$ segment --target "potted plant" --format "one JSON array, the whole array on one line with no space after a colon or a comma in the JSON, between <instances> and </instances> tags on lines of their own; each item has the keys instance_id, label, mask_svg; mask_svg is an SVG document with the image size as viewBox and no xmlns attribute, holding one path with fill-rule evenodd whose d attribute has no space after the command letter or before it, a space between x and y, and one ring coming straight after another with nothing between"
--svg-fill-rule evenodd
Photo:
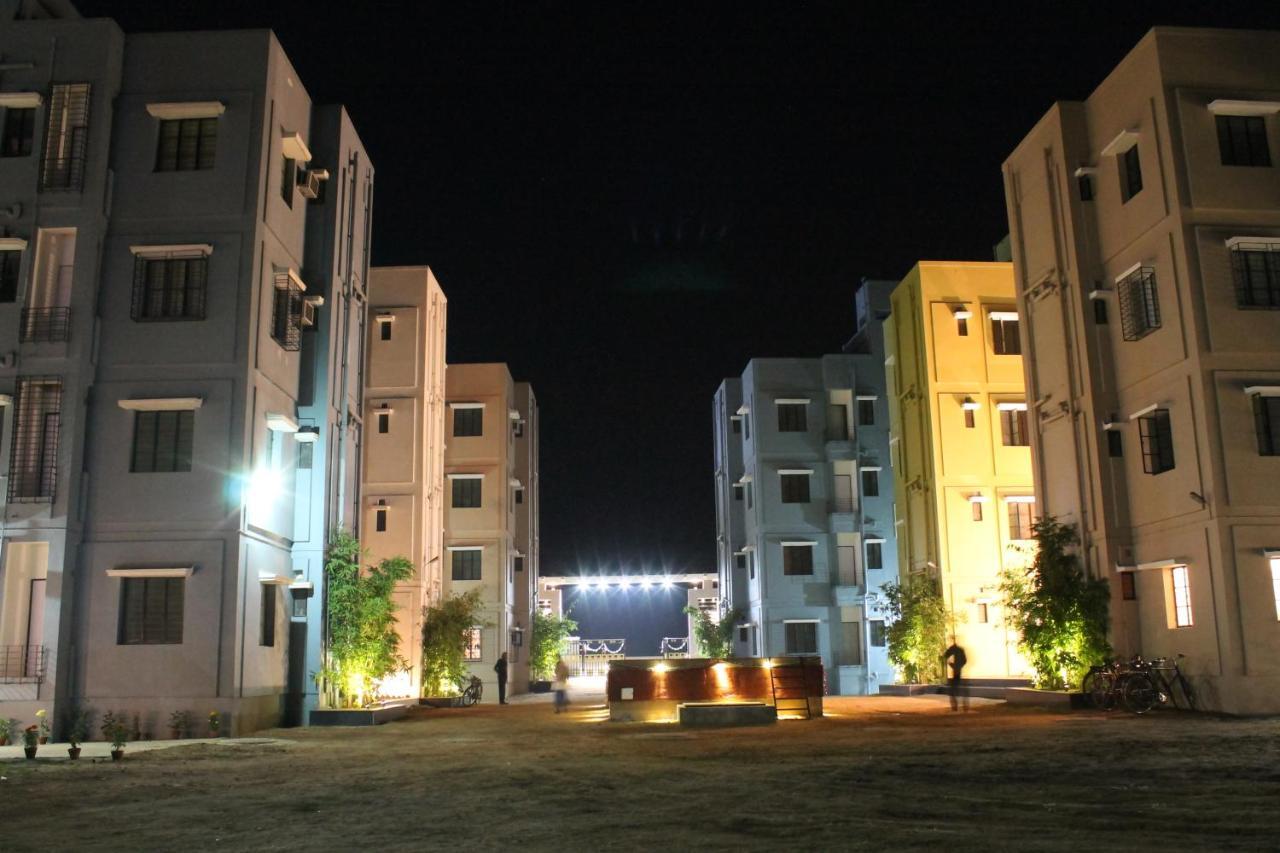
<instances>
[{"instance_id":1,"label":"potted plant","mask_svg":"<svg viewBox=\"0 0 1280 853\"><path fill-rule=\"evenodd\" d=\"M120 719L111 711L103 712L99 727L102 737L104 741L109 741L113 736L116 726L120 724Z\"/></svg>"},{"instance_id":2,"label":"potted plant","mask_svg":"<svg viewBox=\"0 0 1280 853\"><path fill-rule=\"evenodd\" d=\"M128 739L128 734L126 726L120 722L115 722L111 735L112 748L111 753L112 761L119 761L123 759L124 749Z\"/></svg>"},{"instance_id":3,"label":"potted plant","mask_svg":"<svg viewBox=\"0 0 1280 853\"><path fill-rule=\"evenodd\" d=\"M0 746L7 745L14 732L16 720L8 718L0 718Z\"/></svg>"},{"instance_id":4,"label":"potted plant","mask_svg":"<svg viewBox=\"0 0 1280 853\"><path fill-rule=\"evenodd\" d=\"M184 710L171 712L169 722L170 730L172 739L180 739L186 736L186 734L190 727L190 720L188 712Z\"/></svg>"},{"instance_id":5,"label":"potted plant","mask_svg":"<svg viewBox=\"0 0 1280 853\"><path fill-rule=\"evenodd\" d=\"M143 738L140 722L140 715L136 713L133 717L132 731L132 735L131 739L135 742L141 741Z\"/></svg>"},{"instance_id":6,"label":"potted plant","mask_svg":"<svg viewBox=\"0 0 1280 853\"><path fill-rule=\"evenodd\" d=\"M27 760L34 760L37 754L39 737L39 730L37 725L32 725L24 729L22 734L24 750Z\"/></svg>"},{"instance_id":7,"label":"potted plant","mask_svg":"<svg viewBox=\"0 0 1280 853\"><path fill-rule=\"evenodd\" d=\"M220 735L220 728L221 720L218 711L214 710L209 713L208 718L208 729L210 738L218 738Z\"/></svg>"},{"instance_id":8,"label":"potted plant","mask_svg":"<svg viewBox=\"0 0 1280 853\"><path fill-rule=\"evenodd\" d=\"M41 709L36 712L38 731L38 741L40 745L44 745L48 743L50 732L50 728L47 717L47 710Z\"/></svg>"},{"instance_id":9,"label":"potted plant","mask_svg":"<svg viewBox=\"0 0 1280 853\"><path fill-rule=\"evenodd\" d=\"M88 733L88 712L82 709L78 709L72 712L68 728L68 737L69 747L68 752L70 760L77 760L81 752L81 743Z\"/></svg>"}]
</instances>

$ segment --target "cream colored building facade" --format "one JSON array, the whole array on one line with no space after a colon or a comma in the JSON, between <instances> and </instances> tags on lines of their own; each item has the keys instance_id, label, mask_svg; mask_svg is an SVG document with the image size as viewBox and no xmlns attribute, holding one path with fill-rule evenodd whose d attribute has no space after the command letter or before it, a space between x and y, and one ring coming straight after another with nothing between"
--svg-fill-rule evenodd
<instances>
[{"instance_id":1,"label":"cream colored building facade","mask_svg":"<svg viewBox=\"0 0 1280 853\"><path fill-rule=\"evenodd\" d=\"M528 690L527 643L531 637L532 595L525 587L534 568L526 562L537 538L536 513L525 520L536 527L526 533L527 541L518 546L518 511L531 505L529 487L536 487L537 471L522 468L517 445L537 435L528 426L536 423L536 404L531 388L522 396L504 363L449 365L446 382L445 535L444 595L461 594L477 589L481 591L483 612L469 644L468 666L484 683L484 702L497 702L495 663L503 652L508 653L508 695ZM536 464L536 450L523 456L527 465Z\"/></svg>"},{"instance_id":2,"label":"cream colored building facade","mask_svg":"<svg viewBox=\"0 0 1280 853\"><path fill-rule=\"evenodd\" d=\"M1029 447L1025 444L1026 404L1012 273L1008 262L921 262L893 289L890 318L884 322L899 574L905 583L909 573L925 573L939 580L947 608L954 614L954 636L967 653L966 678L1025 678L1028 668L1017 649L1018 636L1006 626L998 587L1002 570L1026 565L1031 547L1029 522L1036 514Z\"/></svg>"},{"instance_id":3,"label":"cream colored building facade","mask_svg":"<svg viewBox=\"0 0 1280 853\"><path fill-rule=\"evenodd\" d=\"M445 356L447 299L429 267L383 267L370 270L364 434L362 543L372 563L393 556L408 556L414 563L415 575L395 590L401 656L409 663L408 671L383 683L383 694L417 696L421 685L421 635L423 607L440 599L444 548Z\"/></svg>"},{"instance_id":4,"label":"cream colored building facade","mask_svg":"<svg viewBox=\"0 0 1280 853\"><path fill-rule=\"evenodd\" d=\"M1280 712L1280 165L1280 33L1156 28L1151 31L1084 102L1059 102L1050 109L1003 165L1020 314L1025 321L1027 383L1039 413L1031 419L1036 479L1044 511L1078 526L1087 568L1112 583L1112 639L1118 654L1183 655L1205 705L1234 713Z\"/></svg>"}]
</instances>

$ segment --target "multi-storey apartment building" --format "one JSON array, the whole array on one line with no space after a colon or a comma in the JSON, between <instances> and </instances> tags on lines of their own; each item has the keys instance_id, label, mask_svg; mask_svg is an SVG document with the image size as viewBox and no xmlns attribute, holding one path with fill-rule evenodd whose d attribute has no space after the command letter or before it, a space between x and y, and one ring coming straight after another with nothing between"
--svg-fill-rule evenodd
<instances>
[{"instance_id":1,"label":"multi-storey apartment building","mask_svg":"<svg viewBox=\"0 0 1280 853\"><path fill-rule=\"evenodd\" d=\"M424 606L440 600L444 549L445 353L447 301L431 269L424 267L382 267L371 270L369 293L370 320L364 422L368 425L364 448L364 515L361 538L373 563L395 556L406 556L414 562L414 577L398 585L394 594L401 656L409 665L408 670L382 686L384 694L420 696L422 614Z\"/></svg>"},{"instance_id":2,"label":"multi-storey apartment building","mask_svg":"<svg viewBox=\"0 0 1280 853\"><path fill-rule=\"evenodd\" d=\"M0 108L6 133L0 171L3 285L0 289L0 386L13 402L5 408L6 483L1 546L4 581L0 612L0 712L27 719L38 705L58 716L72 702L134 715L152 732L169 711L222 712L236 732L299 717L311 695L321 621L320 549L358 500L359 344L373 169L342 110L316 108L270 32L122 34L110 20L81 20L70 11L62 18L8 22L0 32Z\"/></svg>"},{"instance_id":3,"label":"multi-storey apartment building","mask_svg":"<svg viewBox=\"0 0 1280 853\"><path fill-rule=\"evenodd\" d=\"M739 656L821 655L832 693L870 694L894 678L885 643L882 586L896 579L891 480L888 473L888 416L881 340L875 312L888 293L882 282L865 282L853 352L814 359L753 359L740 378L726 379L716 392L713 405L718 536L718 568L724 613L736 608L741 614L733 651Z\"/></svg>"},{"instance_id":4,"label":"multi-storey apartment building","mask_svg":"<svg viewBox=\"0 0 1280 853\"><path fill-rule=\"evenodd\" d=\"M530 486L537 483L537 468L521 469L517 463L519 442L529 442L536 434L529 427L536 424L536 404L531 390L520 395L505 363L449 365L446 378L447 399L445 471L446 482L444 591L447 596L479 589L482 599L481 623L473 628L468 639L467 660L472 672L485 683L484 701L497 701L496 676L492 668L502 653L508 653L508 693L523 692L528 686L527 644L533 602L529 596L516 593L529 581L528 552L517 549L518 511L529 505ZM524 455L531 467L537 461L536 449ZM528 533L530 543L537 543L536 527ZM523 398L528 408L519 408Z\"/></svg>"},{"instance_id":5,"label":"multi-storey apartment building","mask_svg":"<svg viewBox=\"0 0 1280 853\"><path fill-rule=\"evenodd\" d=\"M1157 28L1149 32L1085 101L1055 104L1003 164L1019 309L1025 320L1027 394L1035 403L1030 425L1041 510L1078 527L1083 561L1094 575L1111 580L1113 640L1118 652L1152 657L1182 654L1205 703L1227 712L1280 712L1280 160L1280 33Z\"/></svg>"},{"instance_id":6,"label":"multi-storey apartment building","mask_svg":"<svg viewBox=\"0 0 1280 853\"><path fill-rule=\"evenodd\" d=\"M1028 407L1024 391L1019 330L1010 264L1000 262L919 262L893 291L885 338L899 572L903 579L920 572L937 580L951 615L951 632L967 654L966 678L1005 678L1025 676L1026 666L1017 649L1017 637L1004 620L998 588L1003 570L1027 566L1033 545L1031 525L1036 514L1028 436Z\"/></svg>"}]
</instances>

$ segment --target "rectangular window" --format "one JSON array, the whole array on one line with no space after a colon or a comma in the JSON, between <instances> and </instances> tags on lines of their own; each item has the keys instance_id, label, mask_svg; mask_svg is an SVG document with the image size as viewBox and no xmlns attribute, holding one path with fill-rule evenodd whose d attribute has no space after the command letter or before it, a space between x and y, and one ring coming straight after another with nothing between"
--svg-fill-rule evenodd
<instances>
[{"instance_id":1,"label":"rectangular window","mask_svg":"<svg viewBox=\"0 0 1280 853\"><path fill-rule=\"evenodd\" d=\"M1122 572L1120 575L1122 598L1124 600L1136 600L1136 578L1133 572Z\"/></svg>"},{"instance_id":2,"label":"rectangular window","mask_svg":"<svg viewBox=\"0 0 1280 853\"><path fill-rule=\"evenodd\" d=\"M1023 409L1006 409L999 412L1001 421L1002 441L1003 446L1029 446L1029 435L1027 417L1027 411Z\"/></svg>"},{"instance_id":3,"label":"rectangular window","mask_svg":"<svg viewBox=\"0 0 1280 853\"><path fill-rule=\"evenodd\" d=\"M976 622L979 624L985 624L989 623L989 607L987 603L983 602L979 602L976 606Z\"/></svg>"},{"instance_id":4,"label":"rectangular window","mask_svg":"<svg viewBox=\"0 0 1280 853\"><path fill-rule=\"evenodd\" d=\"M303 299L302 289L292 275L285 273L278 273L275 278L271 337L286 351L299 351L301 344L302 314Z\"/></svg>"},{"instance_id":5,"label":"rectangular window","mask_svg":"<svg viewBox=\"0 0 1280 853\"><path fill-rule=\"evenodd\" d=\"M451 580L456 581L481 581L482 556L483 552L477 548L469 550L455 550L451 552Z\"/></svg>"},{"instance_id":6,"label":"rectangular window","mask_svg":"<svg viewBox=\"0 0 1280 853\"><path fill-rule=\"evenodd\" d=\"M785 544L782 546L783 560L783 574L788 576L799 575L813 575L813 560L814 546L806 544L793 545Z\"/></svg>"},{"instance_id":7,"label":"rectangular window","mask_svg":"<svg viewBox=\"0 0 1280 853\"><path fill-rule=\"evenodd\" d=\"M385 434L389 433L390 417L390 412L384 411L377 412L377 430L379 434Z\"/></svg>"},{"instance_id":8,"label":"rectangular window","mask_svg":"<svg viewBox=\"0 0 1280 853\"><path fill-rule=\"evenodd\" d=\"M1034 537L1033 518L1035 505L1033 503L1009 501L1007 505L1009 526L1009 536L1011 540L1030 540Z\"/></svg>"},{"instance_id":9,"label":"rectangular window","mask_svg":"<svg viewBox=\"0 0 1280 853\"><path fill-rule=\"evenodd\" d=\"M970 500L972 521L981 522L983 519L983 502L976 500Z\"/></svg>"},{"instance_id":10,"label":"rectangular window","mask_svg":"<svg viewBox=\"0 0 1280 853\"><path fill-rule=\"evenodd\" d=\"M867 569L880 569L883 567L882 556L882 542L867 542L866 547L866 560L865 564Z\"/></svg>"},{"instance_id":11,"label":"rectangular window","mask_svg":"<svg viewBox=\"0 0 1280 853\"><path fill-rule=\"evenodd\" d=\"M1216 122L1221 161L1223 166L1246 166L1267 167L1271 166L1271 162L1264 118L1260 116L1216 115Z\"/></svg>"},{"instance_id":12,"label":"rectangular window","mask_svg":"<svg viewBox=\"0 0 1280 853\"><path fill-rule=\"evenodd\" d=\"M260 646L267 647L275 647L277 601L278 592L275 584L261 584L260 637Z\"/></svg>"},{"instance_id":13,"label":"rectangular window","mask_svg":"<svg viewBox=\"0 0 1280 853\"><path fill-rule=\"evenodd\" d=\"M385 507L379 507L375 509L375 532L386 532L387 526L388 509Z\"/></svg>"},{"instance_id":14,"label":"rectangular window","mask_svg":"<svg viewBox=\"0 0 1280 853\"><path fill-rule=\"evenodd\" d=\"M854 666L863 665L861 623L856 621L842 621L840 637L839 665Z\"/></svg>"},{"instance_id":15,"label":"rectangular window","mask_svg":"<svg viewBox=\"0 0 1280 853\"><path fill-rule=\"evenodd\" d=\"M756 564L754 555L754 551L747 554L748 579L754 582L756 574Z\"/></svg>"},{"instance_id":16,"label":"rectangular window","mask_svg":"<svg viewBox=\"0 0 1280 853\"><path fill-rule=\"evenodd\" d=\"M1170 416L1168 409L1157 409L1139 418L1140 439L1142 452L1144 473L1159 474L1173 469L1175 465Z\"/></svg>"},{"instance_id":17,"label":"rectangular window","mask_svg":"<svg viewBox=\"0 0 1280 853\"><path fill-rule=\"evenodd\" d=\"M1091 299L1095 324L1100 325L1105 325L1109 323L1107 305L1104 299Z\"/></svg>"},{"instance_id":18,"label":"rectangular window","mask_svg":"<svg viewBox=\"0 0 1280 853\"><path fill-rule=\"evenodd\" d=\"M738 630L738 639L740 643L746 643L749 639L749 628L746 626L740 626Z\"/></svg>"},{"instance_id":19,"label":"rectangular window","mask_svg":"<svg viewBox=\"0 0 1280 853\"><path fill-rule=\"evenodd\" d=\"M742 484L734 484L732 488L733 492L734 501L743 501L744 487Z\"/></svg>"},{"instance_id":20,"label":"rectangular window","mask_svg":"<svg viewBox=\"0 0 1280 853\"><path fill-rule=\"evenodd\" d=\"M734 555L734 562L735 568L746 571L747 566L747 555L744 553L738 553Z\"/></svg>"},{"instance_id":21,"label":"rectangular window","mask_svg":"<svg viewBox=\"0 0 1280 853\"><path fill-rule=\"evenodd\" d=\"M520 438L524 436L525 424L525 420L512 420L512 434L514 438Z\"/></svg>"},{"instance_id":22,"label":"rectangular window","mask_svg":"<svg viewBox=\"0 0 1280 853\"><path fill-rule=\"evenodd\" d=\"M48 122L41 174L41 189L47 191L81 191L83 187L91 86L87 83L77 84L56 84L52 88L48 112Z\"/></svg>"},{"instance_id":23,"label":"rectangular window","mask_svg":"<svg viewBox=\"0 0 1280 853\"><path fill-rule=\"evenodd\" d=\"M784 626L785 640L785 655L811 655L818 653L817 634L817 622L785 622Z\"/></svg>"},{"instance_id":24,"label":"rectangular window","mask_svg":"<svg viewBox=\"0 0 1280 853\"><path fill-rule=\"evenodd\" d=\"M968 336L969 332L968 323L968 317L956 317L957 327L957 336Z\"/></svg>"},{"instance_id":25,"label":"rectangular window","mask_svg":"<svg viewBox=\"0 0 1280 853\"><path fill-rule=\"evenodd\" d=\"M464 645L464 660L470 662L481 661L483 656L481 643L482 631L481 627L472 627L464 631L465 642Z\"/></svg>"},{"instance_id":26,"label":"rectangular window","mask_svg":"<svg viewBox=\"0 0 1280 853\"><path fill-rule=\"evenodd\" d=\"M1094 196L1092 177L1088 174L1081 174L1077 176L1077 184L1080 201L1092 201Z\"/></svg>"},{"instance_id":27,"label":"rectangular window","mask_svg":"<svg viewBox=\"0 0 1280 853\"><path fill-rule=\"evenodd\" d=\"M780 474L781 481L781 499L783 503L808 503L810 499L810 475L806 473L793 474L789 473Z\"/></svg>"},{"instance_id":28,"label":"rectangular window","mask_svg":"<svg viewBox=\"0 0 1280 853\"><path fill-rule=\"evenodd\" d=\"M153 257L138 255L135 259L135 264L131 311L131 318L136 321L203 320L205 315L208 257L203 255L184 257Z\"/></svg>"},{"instance_id":29,"label":"rectangular window","mask_svg":"<svg viewBox=\"0 0 1280 853\"><path fill-rule=\"evenodd\" d=\"M875 497L879 495L878 483L879 479L879 472L875 470L862 469L861 473L862 493L864 497Z\"/></svg>"},{"instance_id":30,"label":"rectangular window","mask_svg":"<svg viewBox=\"0 0 1280 853\"><path fill-rule=\"evenodd\" d=\"M4 112L3 129L0 133L0 157L26 157L32 153L36 110L32 108L6 108Z\"/></svg>"},{"instance_id":31,"label":"rectangular window","mask_svg":"<svg viewBox=\"0 0 1280 853\"><path fill-rule=\"evenodd\" d=\"M513 556L513 565L514 571L518 573L523 572L524 568L524 557L519 555Z\"/></svg>"},{"instance_id":32,"label":"rectangular window","mask_svg":"<svg viewBox=\"0 0 1280 853\"><path fill-rule=\"evenodd\" d=\"M998 355L1016 355L1021 354L1019 334L1019 323L1017 319L998 316L992 316L991 321L993 352Z\"/></svg>"},{"instance_id":33,"label":"rectangular window","mask_svg":"<svg viewBox=\"0 0 1280 853\"><path fill-rule=\"evenodd\" d=\"M1280 396L1270 396L1254 395L1253 402L1256 431L1260 456L1275 456L1280 455Z\"/></svg>"},{"instance_id":34,"label":"rectangular window","mask_svg":"<svg viewBox=\"0 0 1280 853\"><path fill-rule=\"evenodd\" d=\"M1138 146L1136 143L1117 157L1121 181L1122 201L1126 203L1140 192L1143 186L1140 159Z\"/></svg>"},{"instance_id":35,"label":"rectangular window","mask_svg":"<svg viewBox=\"0 0 1280 853\"><path fill-rule=\"evenodd\" d=\"M975 410L968 408L964 410L964 420L965 428L972 429L976 426Z\"/></svg>"},{"instance_id":36,"label":"rectangular window","mask_svg":"<svg viewBox=\"0 0 1280 853\"><path fill-rule=\"evenodd\" d=\"M1233 277L1237 307L1244 308L1280 309L1280 243L1238 243L1231 248Z\"/></svg>"},{"instance_id":37,"label":"rectangular window","mask_svg":"<svg viewBox=\"0 0 1280 853\"><path fill-rule=\"evenodd\" d=\"M155 167L156 172L205 170L214 168L217 135L217 117L212 117L160 120L159 139Z\"/></svg>"},{"instance_id":38,"label":"rectangular window","mask_svg":"<svg viewBox=\"0 0 1280 853\"><path fill-rule=\"evenodd\" d=\"M482 485L482 479L478 477L470 477L466 478L452 478L452 508L477 508L481 507Z\"/></svg>"},{"instance_id":39,"label":"rectangular window","mask_svg":"<svg viewBox=\"0 0 1280 853\"><path fill-rule=\"evenodd\" d=\"M0 250L0 303L11 303L16 302L19 288L22 252L17 250Z\"/></svg>"},{"instance_id":40,"label":"rectangular window","mask_svg":"<svg viewBox=\"0 0 1280 853\"><path fill-rule=\"evenodd\" d=\"M121 598L118 644L181 644L183 640L183 627L185 578L122 578L121 583Z\"/></svg>"},{"instance_id":41,"label":"rectangular window","mask_svg":"<svg viewBox=\"0 0 1280 853\"><path fill-rule=\"evenodd\" d=\"M1276 609L1277 620L1280 620L1280 556L1269 557L1269 562L1271 578L1273 589L1273 597Z\"/></svg>"},{"instance_id":42,"label":"rectangular window","mask_svg":"<svg viewBox=\"0 0 1280 853\"><path fill-rule=\"evenodd\" d=\"M777 403L778 419L778 432L807 432L807 405L802 403Z\"/></svg>"},{"instance_id":43,"label":"rectangular window","mask_svg":"<svg viewBox=\"0 0 1280 853\"><path fill-rule=\"evenodd\" d=\"M1188 567L1184 566L1175 566L1170 571L1170 580L1172 589L1173 627L1189 627L1193 625L1192 610L1190 595Z\"/></svg>"},{"instance_id":44,"label":"rectangular window","mask_svg":"<svg viewBox=\"0 0 1280 853\"><path fill-rule=\"evenodd\" d=\"M55 496L62 385L59 379L18 378L17 383L13 435L7 493L8 502L52 502Z\"/></svg>"},{"instance_id":45,"label":"rectangular window","mask_svg":"<svg viewBox=\"0 0 1280 853\"><path fill-rule=\"evenodd\" d=\"M867 426L874 425L875 421L875 401L870 399L857 399L858 423L861 426Z\"/></svg>"},{"instance_id":46,"label":"rectangular window","mask_svg":"<svg viewBox=\"0 0 1280 853\"><path fill-rule=\"evenodd\" d=\"M742 425L741 418L735 417L730 419L732 434L741 434Z\"/></svg>"},{"instance_id":47,"label":"rectangular window","mask_svg":"<svg viewBox=\"0 0 1280 853\"><path fill-rule=\"evenodd\" d=\"M744 415L742 418L744 440L750 440L750 419L749 415Z\"/></svg>"},{"instance_id":48,"label":"rectangular window","mask_svg":"<svg viewBox=\"0 0 1280 853\"><path fill-rule=\"evenodd\" d=\"M1121 432L1116 429L1106 430L1108 453L1110 458L1122 458L1123 454L1123 441Z\"/></svg>"},{"instance_id":49,"label":"rectangular window","mask_svg":"<svg viewBox=\"0 0 1280 853\"><path fill-rule=\"evenodd\" d=\"M1119 297L1122 326L1122 335L1125 341L1135 341L1160 328L1161 324L1156 277L1152 267L1139 267L1116 284Z\"/></svg>"},{"instance_id":50,"label":"rectangular window","mask_svg":"<svg viewBox=\"0 0 1280 853\"><path fill-rule=\"evenodd\" d=\"M300 470L311 470L313 467L314 451L314 442L298 442L298 453L297 468Z\"/></svg>"},{"instance_id":51,"label":"rectangular window","mask_svg":"<svg viewBox=\"0 0 1280 853\"><path fill-rule=\"evenodd\" d=\"M870 640L870 647L881 648L887 646L887 629L884 620L872 620L869 622Z\"/></svg>"},{"instance_id":52,"label":"rectangular window","mask_svg":"<svg viewBox=\"0 0 1280 853\"><path fill-rule=\"evenodd\" d=\"M294 195L297 183L297 163L294 159L282 154L281 163L281 181L280 190L282 199L292 209Z\"/></svg>"},{"instance_id":53,"label":"rectangular window","mask_svg":"<svg viewBox=\"0 0 1280 853\"><path fill-rule=\"evenodd\" d=\"M135 419L131 466L131 472L140 473L173 472L187 472L191 471L193 438L194 414L193 410L171 410L167 411L139 411L135 413Z\"/></svg>"},{"instance_id":54,"label":"rectangular window","mask_svg":"<svg viewBox=\"0 0 1280 853\"><path fill-rule=\"evenodd\" d=\"M382 341L388 341L392 340L392 323L388 321L379 321L380 339Z\"/></svg>"},{"instance_id":55,"label":"rectangular window","mask_svg":"<svg viewBox=\"0 0 1280 853\"><path fill-rule=\"evenodd\" d=\"M752 508L753 492L751 483L745 484L746 506L747 510Z\"/></svg>"},{"instance_id":56,"label":"rectangular window","mask_svg":"<svg viewBox=\"0 0 1280 853\"><path fill-rule=\"evenodd\" d=\"M476 437L482 435L483 419L483 408L475 407L473 408L453 408L453 415L454 421L452 434L456 437Z\"/></svg>"}]
</instances>

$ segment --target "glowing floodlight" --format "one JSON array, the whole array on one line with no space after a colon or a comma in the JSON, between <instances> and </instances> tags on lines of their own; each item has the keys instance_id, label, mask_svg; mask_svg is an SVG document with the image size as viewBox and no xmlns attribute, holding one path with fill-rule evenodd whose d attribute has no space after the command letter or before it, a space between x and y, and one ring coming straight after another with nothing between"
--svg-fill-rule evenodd
<instances>
[{"instance_id":1,"label":"glowing floodlight","mask_svg":"<svg viewBox=\"0 0 1280 853\"><path fill-rule=\"evenodd\" d=\"M762 668L767 670L772 669L774 665L771 659L764 659L761 663Z\"/></svg>"},{"instance_id":2,"label":"glowing floodlight","mask_svg":"<svg viewBox=\"0 0 1280 853\"><path fill-rule=\"evenodd\" d=\"M664 580L662 583L662 588L666 590L673 589L675 584L669 580Z\"/></svg>"},{"instance_id":3,"label":"glowing floodlight","mask_svg":"<svg viewBox=\"0 0 1280 853\"><path fill-rule=\"evenodd\" d=\"M669 667L664 663L659 663L652 666L652 671L657 674L663 674L669 671Z\"/></svg>"},{"instance_id":4,"label":"glowing floodlight","mask_svg":"<svg viewBox=\"0 0 1280 853\"><path fill-rule=\"evenodd\" d=\"M646 579L640 584L642 589L647 591L651 589L653 585L652 581Z\"/></svg>"}]
</instances>

